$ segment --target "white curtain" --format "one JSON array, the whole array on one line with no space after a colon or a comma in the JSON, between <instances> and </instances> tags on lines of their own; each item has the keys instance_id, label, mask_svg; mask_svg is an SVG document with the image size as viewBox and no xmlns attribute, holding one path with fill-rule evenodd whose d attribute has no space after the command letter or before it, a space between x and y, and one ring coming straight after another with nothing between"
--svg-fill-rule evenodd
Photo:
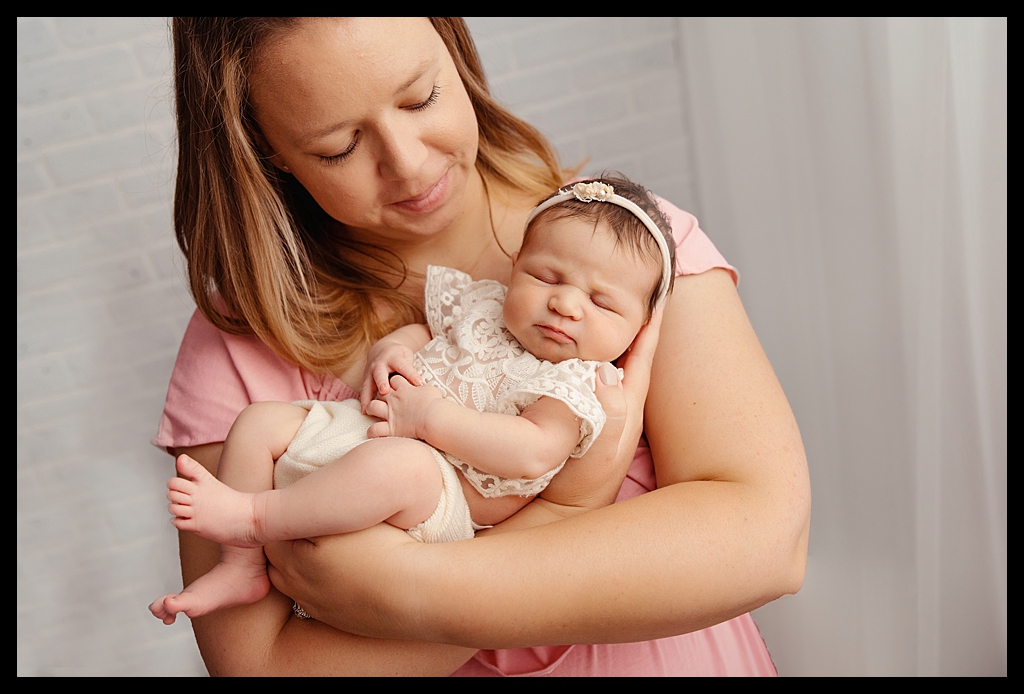
<instances>
[{"instance_id":1,"label":"white curtain","mask_svg":"<svg viewBox=\"0 0 1024 694\"><path fill-rule=\"evenodd\" d=\"M680 19L680 32L702 226L742 273L740 290L755 327L793 405L807 446L814 499L808 571L803 590L755 613L781 674L881 674L961 675L1006 674L1006 18L998 19Z\"/></svg>"}]
</instances>

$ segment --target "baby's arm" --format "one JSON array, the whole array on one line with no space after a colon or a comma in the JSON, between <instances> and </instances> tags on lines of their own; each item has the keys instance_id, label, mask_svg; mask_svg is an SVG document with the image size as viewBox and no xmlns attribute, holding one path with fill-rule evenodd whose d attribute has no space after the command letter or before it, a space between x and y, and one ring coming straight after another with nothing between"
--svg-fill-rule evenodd
<instances>
[{"instance_id":1,"label":"baby's arm","mask_svg":"<svg viewBox=\"0 0 1024 694\"><path fill-rule=\"evenodd\" d=\"M543 396L518 416L481 412L443 399L439 390L432 387L416 387L397 376L391 383L392 392L370 405L367 412L386 421L370 426L368 436L403 436L420 439L465 461L482 471L508 478L536 479L556 467L568 457L578 443L580 427L578 419L563 402Z\"/></svg>"},{"instance_id":2,"label":"baby's arm","mask_svg":"<svg viewBox=\"0 0 1024 694\"><path fill-rule=\"evenodd\" d=\"M360 402L365 413L368 405L378 394L384 395L392 391L389 382L390 375L397 372L414 385L419 385L423 382L414 365L413 355L430 341L431 335L428 326L421 324L408 324L379 340L368 350L364 379L360 392Z\"/></svg>"}]
</instances>

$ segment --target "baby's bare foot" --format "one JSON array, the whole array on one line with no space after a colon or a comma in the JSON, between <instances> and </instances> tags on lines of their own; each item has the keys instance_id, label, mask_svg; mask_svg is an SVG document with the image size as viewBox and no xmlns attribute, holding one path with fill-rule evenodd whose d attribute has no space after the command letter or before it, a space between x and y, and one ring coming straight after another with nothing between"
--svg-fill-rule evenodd
<instances>
[{"instance_id":1,"label":"baby's bare foot","mask_svg":"<svg viewBox=\"0 0 1024 694\"><path fill-rule=\"evenodd\" d=\"M251 548L263 546L253 502L254 494L235 491L218 480L198 462L186 455L180 455L176 463L176 470L185 478L175 477L168 481L169 512L175 517L172 521L176 528L192 532L204 538L228 545Z\"/></svg>"},{"instance_id":2,"label":"baby's bare foot","mask_svg":"<svg viewBox=\"0 0 1024 694\"><path fill-rule=\"evenodd\" d=\"M170 594L157 599L149 607L150 611L167 625L173 624L179 612L183 612L192 619L222 608L254 603L268 594L270 585L264 555L262 549L244 549L226 546L222 550L221 561L212 570L195 581L179 594Z\"/></svg>"}]
</instances>

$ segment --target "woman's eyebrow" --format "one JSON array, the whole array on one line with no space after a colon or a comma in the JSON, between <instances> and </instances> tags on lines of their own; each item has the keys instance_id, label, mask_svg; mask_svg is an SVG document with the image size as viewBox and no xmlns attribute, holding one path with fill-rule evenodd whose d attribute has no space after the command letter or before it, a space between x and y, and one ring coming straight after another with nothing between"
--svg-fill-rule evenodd
<instances>
[{"instance_id":1,"label":"woman's eyebrow","mask_svg":"<svg viewBox=\"0 0 1024 694\"><path fill-rule=\"evenodd\" d=\"M352 122L350 118L335 123L301 137L298 144L301 146L307 146L333 133L346 127ZM396 97L406 90L418 81L433 67L438 63L439 58L428 58L417 65L413 72L413 76L399 87L394 93Z\"/></svg>"}]
</instances>

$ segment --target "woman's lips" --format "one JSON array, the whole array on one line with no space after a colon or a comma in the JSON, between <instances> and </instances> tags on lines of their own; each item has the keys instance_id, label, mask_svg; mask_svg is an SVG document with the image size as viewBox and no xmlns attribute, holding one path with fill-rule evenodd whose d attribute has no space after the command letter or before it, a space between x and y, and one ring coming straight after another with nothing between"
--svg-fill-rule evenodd
<instances>
[{"instance_id":1,"label":"woman's lips","mask_svg":"<svg viewBox=\"0 0 1024 694\"><path fill-rule=\"evenodd\" d=\"M397 202L392 204L393 207L409 212L420 213L429 212L437 208L445 201L449 179L449 170L428 190L424 193L418 196Z\"/></svg>"},{"instance_id":2,"label":"woman's lips","mask_svg":"<svg viewBox=\"0 0 1024 694\"><path fill-rule=\"evenodd\" d=\"M537 325L538 328L544 336L557 342L565 344L574 343L575 340L563 332L551 326L543 325Z\"/></svg>"}]
</instances>

